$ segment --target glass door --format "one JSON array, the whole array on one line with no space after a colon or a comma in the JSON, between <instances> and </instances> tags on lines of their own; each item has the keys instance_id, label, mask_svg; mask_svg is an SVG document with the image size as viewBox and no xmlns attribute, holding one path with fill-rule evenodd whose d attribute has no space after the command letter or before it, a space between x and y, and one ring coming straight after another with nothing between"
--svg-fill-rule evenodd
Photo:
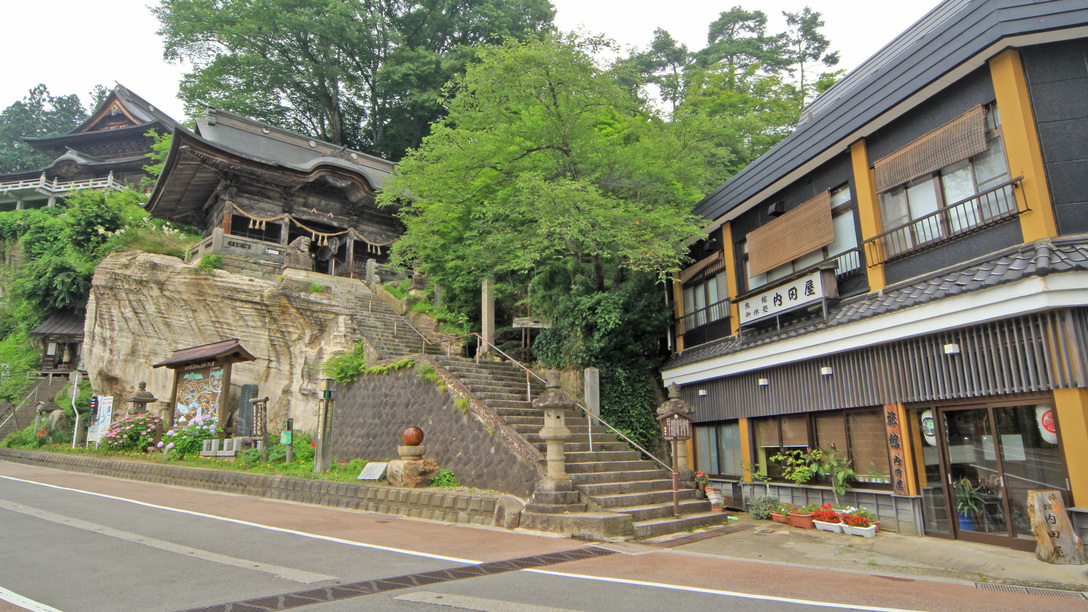
<instances>
[{"instance_id":1,"label":"glass door","mask_svg":"<svg viewBox=\"0 0 1088 612\"><path fill-rule=\"evenodd\" d=\"M991 414L988 408L941 409L939 421L943 430L947 490L954 514L954 526L957 537L990 542L992 535L1004 539L1010 536L1005 488Z\"/></svg>"}]
</instances>

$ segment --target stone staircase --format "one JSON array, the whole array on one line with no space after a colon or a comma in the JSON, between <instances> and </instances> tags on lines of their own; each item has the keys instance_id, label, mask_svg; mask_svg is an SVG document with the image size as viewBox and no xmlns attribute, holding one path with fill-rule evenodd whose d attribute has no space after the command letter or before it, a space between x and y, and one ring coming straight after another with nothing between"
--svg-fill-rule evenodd
<instances>
[{"instance_id":1,"label":"stone staircase","mask_svg":"<svg viewBox=\"0 0 1088 612\"><path fill-rule=\"evenodd\" d=\"M631 515L635 538L650 538L682 531L695 527L722 524L723 514L711 512L709 502L695 499L695 492L689 489L680 491L680 518L674 516L671 474L655 462L641 458L641 453L629 449L629 445L598 422L593 426L591 435L587 417L580 409L566 414L566 424L572 435L565 445L566 470L589 509ZM547 446L538 433L543 426L543 412L532 408L526 394L527 388L524 370L509 362L476 362L470 358L436 357L439 364L464 384L478 399L483 401L510 426L543 454ZM544 389L544 384L534 377L531 383L531 397L536 398ZM592 451L589 442L592 436Z\"/></svg>"},{"instance_id":2,"label":"stone staircase","mask_svg":"<svg viewBox=\"0 0 1088 612\"><path fill-rule=\"evenodd\" d=\"M15 413L13 418L9 418L12 407L6 403L0 409L0 441L10 434L26 427L35 421L35 407L38 401L51 402L58 392L68 384L68 378L64 375L56 375L51 378L44 377L37 380L24 397L23 401L15 407Z\"/></svg>"}]
</instances>

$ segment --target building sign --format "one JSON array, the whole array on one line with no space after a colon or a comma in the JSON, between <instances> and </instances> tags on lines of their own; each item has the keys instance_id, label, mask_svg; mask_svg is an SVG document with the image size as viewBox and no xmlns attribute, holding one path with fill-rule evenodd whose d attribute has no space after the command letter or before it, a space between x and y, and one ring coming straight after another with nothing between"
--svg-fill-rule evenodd
<instances>
[{"instance_id":1,"label":"building sign","mask_svg":"<svg viewBox=\"0 0 1088 612\"><path fill-rule=\"evenodd\" d=\"M550 322L542 318L528 317L519 317L514 319L513 323L513 327L518 328L531 328L546 329L551 327Z\"/></svg>"},{"instance_id":2,"label":"building sign","mask_svg":"<svg viewBox=\"0 0 1088 612\"><path fill-rule=\"evenodd\" d=\"M820 301L825 296L824 291L821 270L817 271L741 301L739 308L741 325L782 314L788 311Z\"/></svg>"},{"instance_id":3,"label":"building sign","mask_svg":"<svg viewBox=\"0 0 1088 612\"><path fill-rule=\"evenodd\" d=\"M902 431L902 427L896 407L892 405L885 405L885 422L889 453L891 461L891 480L895 494L902 495L907 495L906 461Z\"/></svg>"},{"instance_id":4,"label":"building sign","mask_svg":"<svg viewBox=\"0 0 1088 612\"><path fill-rule=\"evenodd\" d=\"M662 432L662 437L667 440L686 440L691 438L691 420L688 416L677 413L672 413L658 418L661 420Z\"/></svg>"},{"instance_id":5,"label":"building sign","mask_svg":"<svg viewBox=\"0 0 1088 612\"><path fill-rule=\"evenodd\" d=\"M1037 542L1036 554L1040 560L1056 564L1084 564L1088 562L1083 543L1076 534L1066 512L1060 492L1056 490L1028 490L1028 513Z\"/></svg>"}]
</instances>

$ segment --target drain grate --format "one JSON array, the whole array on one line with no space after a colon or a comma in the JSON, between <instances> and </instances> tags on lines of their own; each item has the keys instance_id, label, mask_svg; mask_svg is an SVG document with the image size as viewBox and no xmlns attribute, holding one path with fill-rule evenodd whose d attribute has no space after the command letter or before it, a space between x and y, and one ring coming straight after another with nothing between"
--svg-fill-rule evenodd
<instances>
[{"instance_id":1,"label":"drain grate","mask_svg":"<svg viewBox=\"0 0 1088 612\"><path fill-rule=\"evenodd\" d=\"M417 574L338 585L279 595L269 596L187 610L186 612L271 612L315 604L342 600L382 592L503 573L610 555L615 552L602 548L592 546L573 550L427 572Z\"/></svg>"},{"instance_id":2,"label":"drain grate","mask_svg":"<svg viewBox=\"0 0 1088 612\"><path fill-rule=\"evenodd\" d=\"M1084 600L1088 598L1084 592L1054 589L987 583L975 583L976 588L983 590L988 590L1055 597L1070 599Z\"/></svg>"}]
</instances>

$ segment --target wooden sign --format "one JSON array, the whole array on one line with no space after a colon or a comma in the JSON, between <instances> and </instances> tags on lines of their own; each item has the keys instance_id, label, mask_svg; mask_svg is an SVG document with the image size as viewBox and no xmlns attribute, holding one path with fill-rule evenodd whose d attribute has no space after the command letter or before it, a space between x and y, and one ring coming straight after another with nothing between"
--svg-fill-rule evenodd
<instances>
[{"instance_id":1,"label":"wooden sign","mask_svg":"<svg viewBox=\"0 0 1088 612\"><path fill-rule=\"evenodd\" d=\"M1055 564L1082 565L1088 563L1083 544L1075 532L1064 506L1061 494L1058 490L1029 490L1028 495L1028 513L1037 542L1036 554L1040 560Z\"/></svg>"},{"instance_id":2,"label":"wooden sign","mask_svg":"<svg viewBox=\"0 0 1088 612\"><path fill-rule=\"evenodd\" d=\"M686 440L692 437L690 417L679 413L674 412L660 417L663 438L667 440Z\"/></svg>"}]
</instances>

